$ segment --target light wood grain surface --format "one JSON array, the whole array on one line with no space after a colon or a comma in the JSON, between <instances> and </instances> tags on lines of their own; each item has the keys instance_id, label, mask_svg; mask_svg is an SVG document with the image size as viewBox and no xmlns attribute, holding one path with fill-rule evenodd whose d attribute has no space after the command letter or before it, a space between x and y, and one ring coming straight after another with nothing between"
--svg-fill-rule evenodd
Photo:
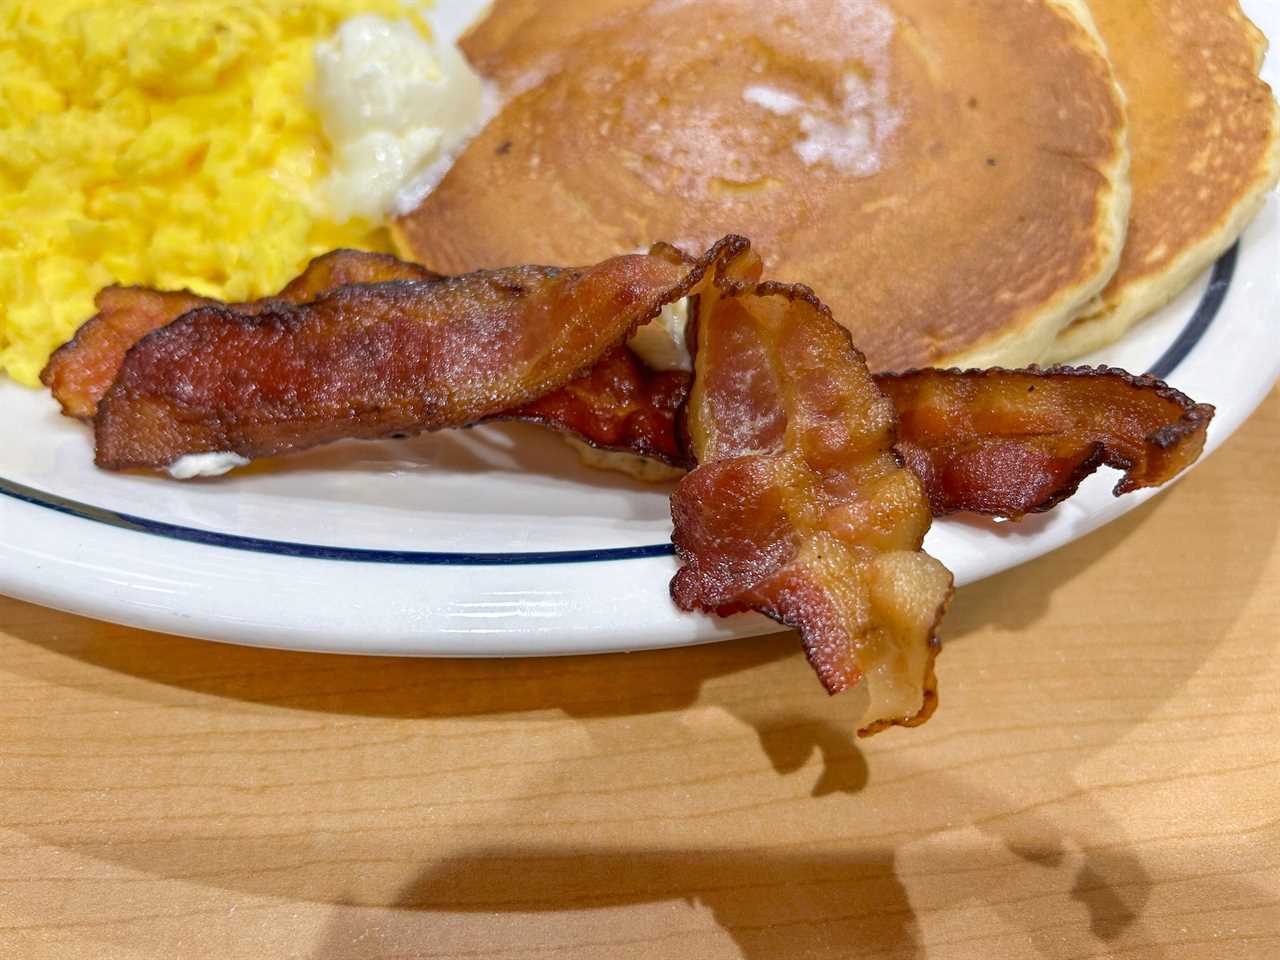
<instances>
[{"instance_id":1,"label":"light wood grain surface","mask_svg":"<svg viewBox=\"0 0 1280 960\"><path fill-rule=\"evenodd\" d=\"M456 662L339 658L240 649L117 628L0 598L0 958L749 958L1280 958L1280 393L1245 428L1176 490L1060 553L960 592L945 628L941 711L926 727L855 742L846 705L823 696L790 635L667 652L567 660Z\"/></svg>"}]
</instances>

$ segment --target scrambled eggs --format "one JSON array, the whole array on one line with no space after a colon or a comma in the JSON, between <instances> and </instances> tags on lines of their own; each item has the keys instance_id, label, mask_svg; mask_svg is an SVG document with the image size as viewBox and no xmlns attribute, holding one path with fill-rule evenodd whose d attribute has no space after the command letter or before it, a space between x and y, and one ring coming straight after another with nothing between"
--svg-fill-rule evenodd
<instances>
[{"instance_id":1,"label":"scrambled eggs","mask_svg":"<svg viewBox=\"0 0 1280 960\"><path fill-rule=\"evenodd\" d=\"M308 99L315 44L356 13L405 15L399 0L116 0L0 0L0 371L33 385L49 353L91 315L93 293L110 282L176 288L234 300L264 295L282 286L314 255L338 246L390 249L384 230L366 221L332 222L322 194L328 171L325 141Z\"/></svg>"}]
</instances>

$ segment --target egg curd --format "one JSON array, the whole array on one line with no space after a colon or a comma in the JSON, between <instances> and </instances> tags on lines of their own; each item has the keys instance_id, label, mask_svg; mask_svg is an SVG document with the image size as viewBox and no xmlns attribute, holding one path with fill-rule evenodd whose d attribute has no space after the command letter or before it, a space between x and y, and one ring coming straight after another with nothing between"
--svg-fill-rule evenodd
<instances>
[{"instance_id":1,"label":"egg curd","mask_svg":"<svg viewBox=\"0 0 1280 960\"><path fill-rule=\"evenodd\" d=\"M332 36L344 21L362 13L404 18L405 6L397 0L173 0L161 4L146 0L0 0L0 371L33 386L50 352L91 315L94 292L111 282L183 289L224 299L248 299L280 289L311 257L340 246L390 250L385 230L366 219L337 223L323 193L330 172L324 136L310 99L316 44Z\"/></svg>"}]
</instances>

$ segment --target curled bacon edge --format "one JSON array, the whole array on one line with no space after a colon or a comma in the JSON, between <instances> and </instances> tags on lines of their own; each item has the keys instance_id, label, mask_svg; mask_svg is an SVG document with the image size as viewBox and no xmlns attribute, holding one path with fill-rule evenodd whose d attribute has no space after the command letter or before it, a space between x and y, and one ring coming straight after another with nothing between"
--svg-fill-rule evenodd
<instances>
[{"instance_id":1,"label":"curled bacon edge","mask_svg":"<svg viewBox=\"0 0 1280 960\"><path fill-rule=\"evenodd\" d=\"M687 406L686 432L695 467L679 482L672 496L673 541L683 565L670 584L673 599L680 608L722 614L753 609L797 630L810 663L829 694L859 686L865 695L858 732L866 736L894 725L915 726L927 720L937 706L934 662L939 648L935 632L952 594L952 575L922 548L932 517L924 487L893 450L898 416L844 330L808 287L759 282L760 259L746 249L699 294L693 325L696 375Z\"/></svg>"},{"instance_id":2,"label":"curled bacon edge","mask_svg":"<svg viewBox=\"0 0 1280 960\"><path fill-rule=\"evenodd\" d=\"M108 286L95 297L96 314L80 326L71 340L60 346L51 356L41 374L41 380L59 402L64 415L87 420L95 415L98 403L117 378L129 350L148 333L166 326L197 307L225 307L240 314L254 315L279 304L304 304L339 286L403 280L439 280L439 274L389 255L342 249L314 258L300 275L283 288L277 295L249 302L227 304L186 291L163 291L134 286Z\"/></svg>"}]
</instances>

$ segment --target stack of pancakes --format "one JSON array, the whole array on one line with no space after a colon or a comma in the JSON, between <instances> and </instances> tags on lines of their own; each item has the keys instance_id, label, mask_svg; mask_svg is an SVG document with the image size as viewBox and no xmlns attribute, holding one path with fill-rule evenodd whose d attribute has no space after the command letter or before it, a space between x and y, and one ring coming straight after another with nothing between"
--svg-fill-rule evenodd
<instances>
[{"instance_id":1,"label":"stack of pancakes","mask_svg":"<svg viewBox=\"0 0 1280 960\"><path fill-rule=\"evenodd\" d=\"M507 95L504 109L463 153L438 187L393 230L404 254L448 273L515 263L582 264L666 240L695 252L730 232L747 235L766 257L769 276L812 285L877 369L960 365L1007 366L1066 359L1102 346L1174 296L1236 239L1280 175L1280 112L1268 86L1257 77L1267 41L1229 0L848 0L497 0L491 15L464 40L464 51Z\"/></svg>"}]
</instances>

